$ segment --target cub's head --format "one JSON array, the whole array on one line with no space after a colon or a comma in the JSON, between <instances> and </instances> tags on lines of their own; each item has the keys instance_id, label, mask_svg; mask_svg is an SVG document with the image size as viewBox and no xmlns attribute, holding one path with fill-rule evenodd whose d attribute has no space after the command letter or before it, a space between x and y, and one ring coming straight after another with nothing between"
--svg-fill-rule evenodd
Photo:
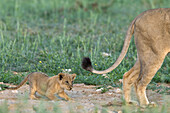
<instances>
[{"instance_id":1,"label":"cub's head","mask_svg":"<svg viewBox=\"0 0 170 113\"><path fill-rule=\"evenodd\" d=\"M67 90L71 90L73 87L73 82L76 76L76 74L60 73L58 74L59 80L59 81L61 88L63 88Z\"/></svg>"}]
</instances>

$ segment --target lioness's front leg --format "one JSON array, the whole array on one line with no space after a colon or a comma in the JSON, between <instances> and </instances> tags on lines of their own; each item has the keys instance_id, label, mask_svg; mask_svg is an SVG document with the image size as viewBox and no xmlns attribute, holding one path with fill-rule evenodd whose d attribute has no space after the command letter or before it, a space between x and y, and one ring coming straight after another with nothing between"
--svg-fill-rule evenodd
<instances>
[{"instance_id":1,"label":"lioness's front leg","mask_svg":"<svg viewBox=\"0 0 170 113\"><path fill-rule=\"evenodd\" d=\"M66 100L71 100L70 96L69 98L68 96L63 90L62 92L58 94L58 95Z\"/></svg>"}]
</instances>

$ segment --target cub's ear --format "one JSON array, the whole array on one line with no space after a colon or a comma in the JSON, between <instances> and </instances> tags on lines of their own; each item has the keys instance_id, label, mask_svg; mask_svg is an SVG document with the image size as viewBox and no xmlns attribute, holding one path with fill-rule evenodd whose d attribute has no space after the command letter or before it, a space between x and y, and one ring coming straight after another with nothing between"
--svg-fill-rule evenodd
<instances>
[{"instance_id":1,"label":"cub's ear","mask_svg":"<svg viewBox=\"0 0 170 113\"><path fill-rule=\"evenodd\" d=\"M58 76L59 76L59 80L62 80L65 75L64 73L59 73Z\"/></svg>"},{"instance_id":2,"label":"cub's ear","mask_svg":"<svg viewBox=\"0 0 170 113\"><path fill-rule=\"evenodd\" d=\"M72 73L72 80L74 80L76 76L75 72L73 75Z\"/></svg>"}]
</instances>

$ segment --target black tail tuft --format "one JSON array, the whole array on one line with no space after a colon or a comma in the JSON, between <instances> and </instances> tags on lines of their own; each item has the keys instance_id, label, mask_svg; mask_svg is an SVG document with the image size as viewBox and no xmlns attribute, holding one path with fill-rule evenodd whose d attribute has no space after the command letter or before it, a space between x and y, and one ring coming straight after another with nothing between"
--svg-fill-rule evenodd
<instances>
[{"instance_id":1,"label":"black tail tuft","mask_svg":"<svg viewBox=\"0 0 170 113\"><path fill-rule=\"evenodd\" d=\"M7 89L10 87L6 86L3 88Z\"/></svg>"},{"instance_id":2,"label":"black tail tuft","mask_svg":"<svg viewBox=\"0 0 170 113\"><path fill-rule=\"evenodd\" d=\"M90 58L86 57L84 57L82 61L82 68L86 70L91 72L93 68L92 67L91 61Z\"/></svg>"},{"instance_id":3,"label":"black tail tuft","mask_svg":"<svg viewBox=\"0 0 170 113\"><path fill-rule=\"evenodd\" d=\"M10 89L10 87L8 86L5 86L1 88L5 89Z\"/></svg>"}]
</instances>

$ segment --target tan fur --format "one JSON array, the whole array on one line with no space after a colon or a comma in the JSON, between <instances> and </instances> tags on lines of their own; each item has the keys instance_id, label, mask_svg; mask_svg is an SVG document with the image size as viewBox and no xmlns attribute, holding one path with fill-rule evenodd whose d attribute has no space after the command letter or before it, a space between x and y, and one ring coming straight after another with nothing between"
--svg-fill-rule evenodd
<instances>
[{"instance_id":1,"label":"tan fur","mask_svg":"<svg viewBox=\"0 0 170 113\"><path fill-rule=\"evenodd\" d=\"M114 64L109 68L103 71L98 71L87 65L86 69L94 73L100 74L107 73L111 71L117 67L121 62L125 56L127 52L132 35L134 34L134 38L137 50L137 60L135 64L129 71L124 74L123 79L123 88L125 100L128 104L132 102L130 97L131 87L133 85L135 86L135 90L139 101L141 106L145 106L149 104L149 102L146 95L146 88L149 83L161 66L166 56L170 51L170 8L161 8L159 9L155 9L146 11L142 13L133 20L129 28L128 29L125 39L123 48L120 55ZM91 64L90 62L89 65Z\"/></svg>"},{"instance_id":2,"label":"tan fur","mask_svg":"<svg viewBox=\"0 0 170 113\"><path fill-rule=\"evenodd\" d=\"M26 78L16 87L6 88L14 90L20 88L27 80L29 81L30 91L30 99L37 99L36 92L37 92L42 95L47 97L51 100L58 100L56 96L53 94L57 94L61 97L67 100L71 100L70 99L64 91L64 89L69 90L71 90L73 86L73 82L76 76L76 74L59 73L57 76L50 77L43 73L39 72L34 72L26 76Z\"/></svg>"}]
</instances>

